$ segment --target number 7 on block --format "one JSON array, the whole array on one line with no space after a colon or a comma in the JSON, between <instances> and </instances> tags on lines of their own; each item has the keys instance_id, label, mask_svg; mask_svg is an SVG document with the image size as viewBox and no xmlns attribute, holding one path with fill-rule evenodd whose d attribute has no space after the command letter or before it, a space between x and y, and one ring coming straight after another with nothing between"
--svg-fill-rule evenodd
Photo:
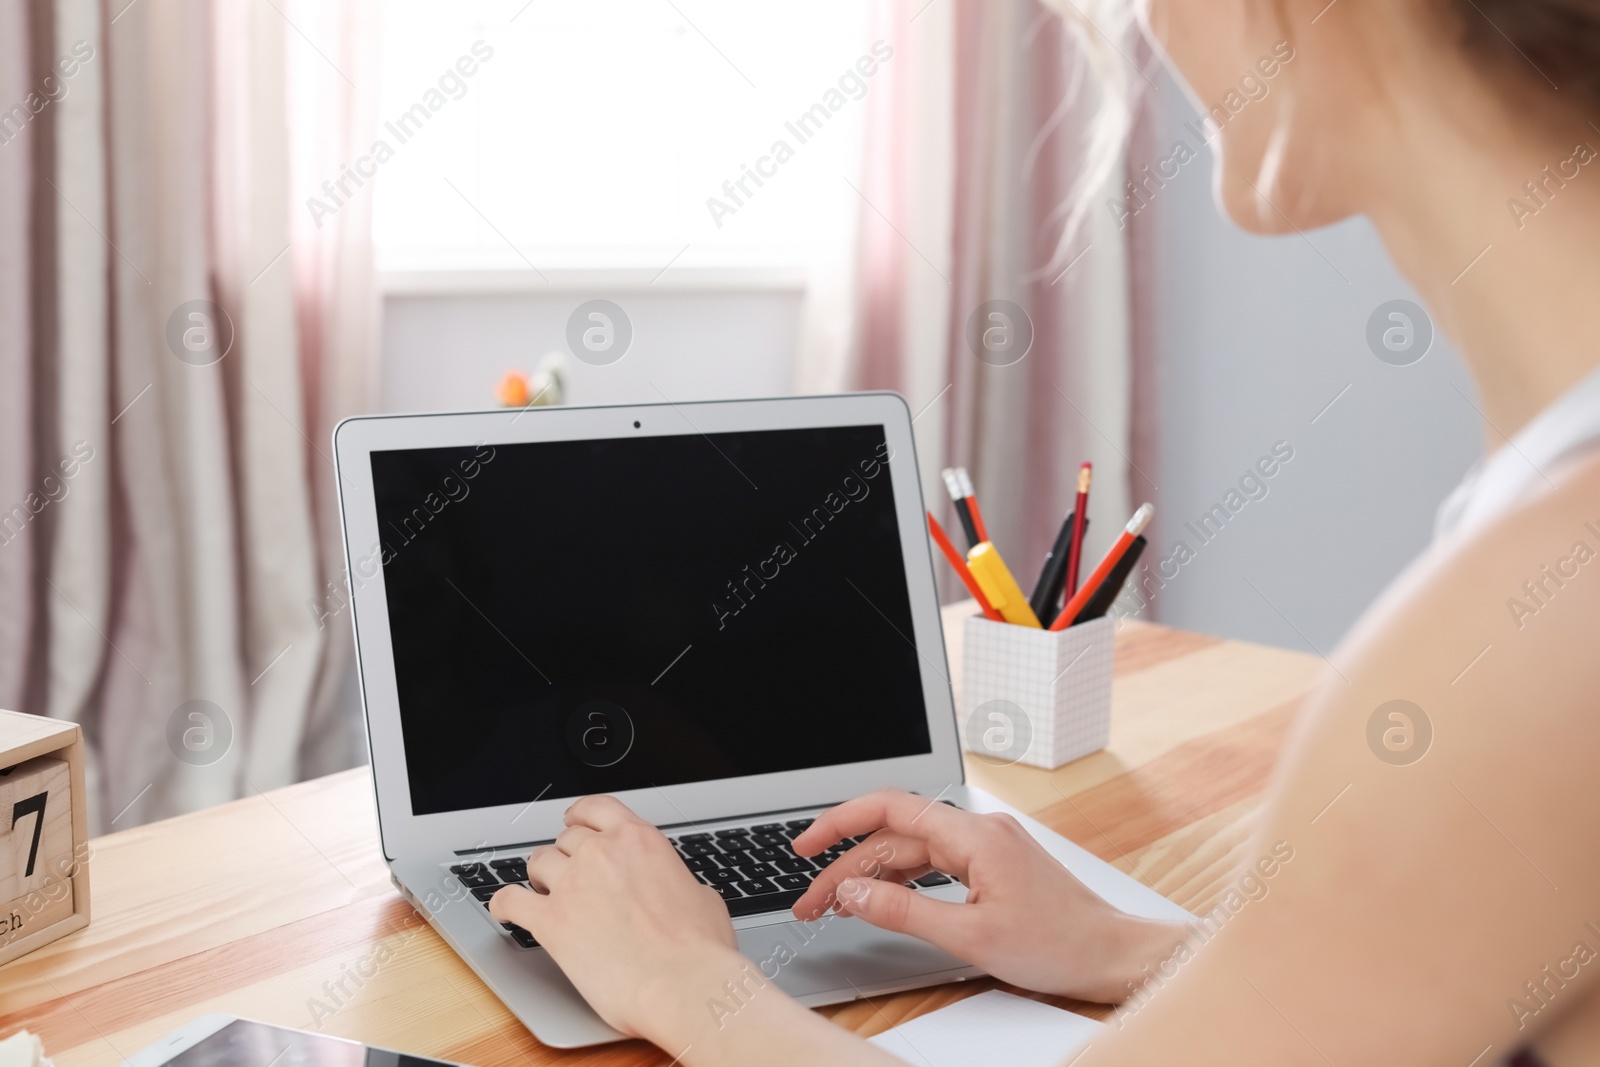
<instances>
[{"instance_id":1,"label":"number 7 on block","mask_svg":"<svg viewBox=\"0 0 1600 1067\"><path fill-rule=\"evenodd\" d=\"M67 878L72 872L70 775L65 761L41 756L0 773L0 902L12 901L52 882Z\"/></svg>"}]
</instances>

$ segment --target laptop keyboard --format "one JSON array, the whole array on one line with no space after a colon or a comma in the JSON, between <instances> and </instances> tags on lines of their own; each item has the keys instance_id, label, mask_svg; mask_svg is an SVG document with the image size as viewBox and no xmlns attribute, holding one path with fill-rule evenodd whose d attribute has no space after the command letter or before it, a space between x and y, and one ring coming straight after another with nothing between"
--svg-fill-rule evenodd
<instances>
[{"instance_id":1,"label":"laptop keyboard","mask_svg":"<svg viewBox=\"0 0 1600 1067\"><path fill-rule=\"evenodd\" d=\"M733 918L789 909L800 899L818 873L854 846L867 839L865 835L843 841L813 858L802 858L793 853L791 842L814 821L808 818L702 832L683 833L669 838L697 880L719 892ZM925 888L947 884L952 880L936 871L918 881Z\"/></svg>"},{"instance_id":2,"label":"laptop keyboard","mask_svg":"<svg viewBox=\"0 0 1600 1067\"><path fill-rule=\"evenodd\" d=\"M732 918L789 910L800 899L819 872L868 836L846 839L813 858L796 856L790 842L814 821L810 818L668 835L680 857L701 884L710 886L722 897ZM528 885L525 858L498 858L490 861L456 864L449 868L487 910L489 899L505 884ZM500 923L504 931L519 947L536 948L538 942L524 929L511 923ZM926 889L949 884L954 880L941 872L933 872L906 884Z\"/></svg>"}]
</instances>

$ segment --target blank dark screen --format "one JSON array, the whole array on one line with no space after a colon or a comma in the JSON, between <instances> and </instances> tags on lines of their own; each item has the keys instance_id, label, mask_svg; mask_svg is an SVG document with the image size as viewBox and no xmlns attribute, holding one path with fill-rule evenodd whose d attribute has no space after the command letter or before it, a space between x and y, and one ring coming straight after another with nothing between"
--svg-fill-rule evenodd
<instances>
[{"instance_id":1,"label":"blank dark screen","mask_svg":"<svg viewBox=\"0 0 1600 1067\"><path fill-rule=\"evenodd\" d=\"M233 1020L194 1045L165 1061L168 1067L451 1067L443 1062L365 1046L351 1041L244 1020Z\"/></svg>"},{"instance_id":2,"label":"blank dark screen","mask_svg":"<svg viewBox=\"0 0 1600 1067\"><path fill-rule=\"evenodd\" d=\"M882 426L864 426L387 451L371 455L382 561L413 812L424 814L914 755L931 751L892 486L894 471Z\"/></svg>"}]
</instances>

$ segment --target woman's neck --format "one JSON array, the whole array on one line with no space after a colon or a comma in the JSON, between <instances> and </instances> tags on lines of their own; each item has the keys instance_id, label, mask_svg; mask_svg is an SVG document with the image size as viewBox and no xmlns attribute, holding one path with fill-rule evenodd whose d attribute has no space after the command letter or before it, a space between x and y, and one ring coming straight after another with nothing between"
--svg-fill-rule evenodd
<instances>
[{"instance_id":1,"label":"woman's neck","mask_svg":"<svg viewBox=\"0 0 1600 1067\"><path fill-rule=\"evenodd\" d=\"M1415 113L1396 116L1393 150L1370 180L1369 212L1392 256L1437 317L1439 327L1457 343L1478 384L1488 446L1494 449L1600 363L1600 131L1579 117L1560 116L1538 128L1526 116L1541 113L1531 106L1519 115L1504 101L1453 95L1420 99Z\"/></svg>"}]
</instances>

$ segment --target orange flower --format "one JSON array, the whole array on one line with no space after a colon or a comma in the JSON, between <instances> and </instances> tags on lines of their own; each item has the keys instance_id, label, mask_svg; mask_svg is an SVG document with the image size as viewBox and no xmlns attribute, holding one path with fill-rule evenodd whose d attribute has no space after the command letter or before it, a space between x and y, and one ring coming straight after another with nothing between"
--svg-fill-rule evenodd
<instances>
[{"instance_id":1,"label":"orange flower","mask_svg":"<svg viewBox=\"0 0 1600 1067\"><path fill-rule=\"evenodd\" d=\"M530 398L529 381L526 375L519 371L512 370L506 372L496 389L496 396L504 407L522 407L528 404Z\"/></svg>"}]
</instances>

